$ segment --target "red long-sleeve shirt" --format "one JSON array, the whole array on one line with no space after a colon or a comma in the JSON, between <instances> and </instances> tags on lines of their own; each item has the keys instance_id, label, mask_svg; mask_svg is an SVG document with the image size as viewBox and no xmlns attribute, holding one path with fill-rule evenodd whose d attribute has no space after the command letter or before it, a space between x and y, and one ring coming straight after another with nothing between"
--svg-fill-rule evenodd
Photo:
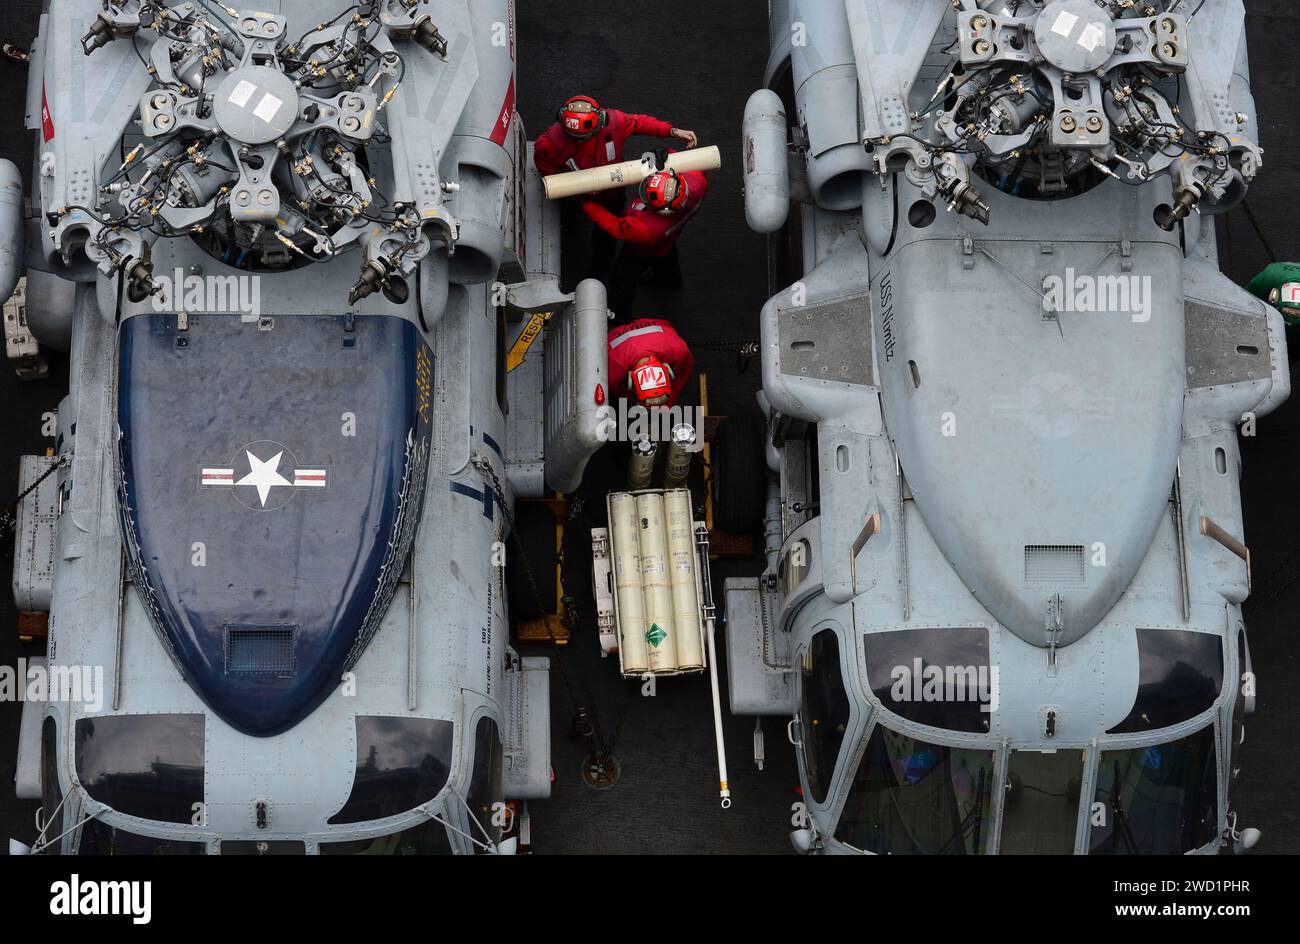
<instances>
[{"instance_id":1,"label":"red long-sleeve shirt","mask_svg":"<svg viewBox=\"0 0 1300 944\"><path fill-rule=\"evenodd\" d=\"M677 243L686 224L698 211L707 193L708 187L707 176L702 172L687 172L680 175L689 190L685 207L672 214L662 214L649 209L639 200L632 205L626 214L620 217L594 201L584 202L583 209L604 231L614 238L632 245L642 254L659 257L667 255Z\"/></svg>"},{"instance_id":2,"label":"red long-sleeve shirt","mask_svg":"<svg viewBox=\"0 0 1300 944\"><path fill-rule=\"evenodd\" d=\"M588 140L578 140L569 135L558 122L554 124L536 140L534 157L535 165L542 174L548 175L624 162L623 150L628 139L635 135L663 138L671 137L672 124L653 117L608 109L608 124Z\"/></svg>"},{"instance_id":3,"label":"red long-sleeve shirt","mask_svg":"<svg viewBox=\"0 0 1300 944\"><path fill-rule=\"evenodd\" d=\"M672 387L667 406L675 405L691 374L694 363L692 351L669 322L657 319L639 319L609 331L609 382L612 395L616 398L626 398L632 396L629 379L636 362L645 356L654 356L673 369Z\"/></svg>"}]
</instances>

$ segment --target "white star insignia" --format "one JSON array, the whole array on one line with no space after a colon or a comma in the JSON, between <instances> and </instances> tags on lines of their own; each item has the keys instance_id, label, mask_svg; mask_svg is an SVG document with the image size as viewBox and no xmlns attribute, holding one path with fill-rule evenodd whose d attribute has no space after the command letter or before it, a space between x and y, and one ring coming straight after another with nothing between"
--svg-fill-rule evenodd
<instances>
[{"instance_id":1,"label":"white star insignia","mask_svg":"<svg viewBox=\"0 0 1300 944\"><path fill-rule=\"evenodd\" d=\"M292 487L293 483L283 477L277 470L283 452L276 453L270 460L262 461L249 451L245 451L250 464L250 472L233 484L238 485L251 485L256 488L261 505L265 507L270 488L277 486L287 486Z\"/></svg>"}]
</instances>

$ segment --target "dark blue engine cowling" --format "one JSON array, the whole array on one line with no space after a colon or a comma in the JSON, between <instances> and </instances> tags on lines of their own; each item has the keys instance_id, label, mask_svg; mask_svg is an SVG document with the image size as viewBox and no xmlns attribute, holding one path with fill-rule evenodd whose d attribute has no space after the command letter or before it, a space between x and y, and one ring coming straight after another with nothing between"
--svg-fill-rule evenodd
<instances>
[{"instance_id":1,"label":"dark blue engine cowling","mask_svg":"<svg viewBox=\"0 0 1300 944\"><path fill-rule=\"evenodd\" d=\"M300 316L248 323L236 315L191 315L183 332L172 313L133 316L121 326L118 404L121 520L135 586L183 675L212 709L233 726L250 735L270 736L291 728L322 702L356 661L386 612L410 552L423 498L430 440L432 356L415 327L401 318Z\"/></svg>"}]
</instances>

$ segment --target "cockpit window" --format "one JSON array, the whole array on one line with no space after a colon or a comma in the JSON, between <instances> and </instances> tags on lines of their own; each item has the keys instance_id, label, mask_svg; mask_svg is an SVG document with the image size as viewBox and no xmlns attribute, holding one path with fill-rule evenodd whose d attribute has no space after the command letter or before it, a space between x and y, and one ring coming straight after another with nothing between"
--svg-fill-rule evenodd
<instances>
[{"instance_id":1,"label":"cockpit window","mask_svg":"<svg viewBox=\"0 0 1300 944\"><path fill-rule=\"evenodd\" d=\"M57 727L54 718L47 718L43 721L41 759L42 821L44 825L43 838L49 844L44 847L45 854L54 855L59 853L59 843L52 840L63 835L63 812L64 798L58 776L57 741Z\"/></svg>"},{"instance_id":2,"label":"cockpit window","mask_svg":"<svg viewBox=\"0 0 1300 944\"><path fill-rule=\"evenodd\" d=\"M955 731L983 733L990 729L991 712L996 705L996 676L990 664L988 629L979 627L904 630L866 634L864 644L868 682L874 694L888 710L910 721Z\"/></svg>"},{"instance_id":3,"label":"cockpit window","mask_svg":"<svg viewBox=\"0 0 1300 944\"><path fill-rule=\"evenodd\" d=\"M1099 762L1095 800L1091 814L1091 854L1182 854L1202 847L1214 840L1217 830L1216 756L1213 724L1176 742L1135 749L1103 752Z\"/></svg>"},{"instance_id":4,"label":"cockpit window","mask_svg":"<svg viewBox=\"0 0 1300 944\"><path fill-rule=\"evenodd\" d=\"M1210 708L1219 696L1223 685L1224 669L1222 642L1217 635L1184 630L1137 629L1137 641L1140 678L1135 703L1126 718L1107 733L1136 733L1170 726L1192 718Z\"/></svg>"},{"instance_id":5,"label":"cockpit window","mask_svg":"<svg viewBox=\"0 0 1300 944\"><path fill-rule=\"evenodd\" d=\"M1013 751L1010 756L1005 787L1000 847L1001 854L1070 854L1074 852L1085 755L1083 750L1062 749L1055 752Z\"/></svg>"},{"instance_id":6,"label":"cockpit window","mask_svg":"<svg viewBox=\"0 0 1300 944\"><path fill-rule=\"evenodd\" d=\"M858 849L879 854L977 854L985 850L992 821L990 813L994 782L995 757L993 751L958 749L928 743L877 724L872 732L835 831L836 839Z\"/></svg>"},{"instance_id":7,"label":"cockpit window","mask_svg":"<svg viewBox=\"0 0 1300 944\"><path fill-rule=\"evenodd\" d=\"M1230 784L1236 781L1241 768L1241 749L1245 736L1244 720L1246 713L1248 686L1253 689L1253 679L1247 675L1246 665L1247 661L1246 641L1244 631L1238 631L1237 636L1238 662L1238 683L1232 718L1230 752Z\"/></svg>"},{"instance_id":8,"label":"cockpit window","mask_svg":"<svg viewBox=\"0 0 1300 944\"><path fill-rule=\"evenodd\" d=\"M77 850L79 855L206 855L206 843L163 839L134 834L108 825L94 818L82 827Z\"/></svg>"},{"instance_id":9,"label":"cockpit window","mask_svg":"<svg viewBox=\"0 0 1300 944\"><path fill-rule=\"evenodd\" d=\"M355 823L388 817L411 810L435 798L449 779L454 723L445 720L376 716L357 716L356 721L357 762L351 794L343 808L328 821L332 824Z\"/></svg>"},{"instance_id":10,"label":"cockpit window","mask_svg":"<svg viewBox=\"0 0 1300 944\"><path fill-rule=\"evenodd\" d=\"M450 855L452 850L447 829L437 820L431 819L400 832L376 838L343 842L321 843L318 850L320 855Z\"/></svg>"},{"instance_id":11,"label":"cockpit window","mask_svg":"<svg viewBox=\"0 0 1300 944\"><path fill-rule=\"evenodd\" d=\"M306 855L306 841L299 839L262 840L237 839L235 840L221 840L218 853L223 856L237 855L254 856L293 856Z\"/></svg>"},{"instance_id":12,"label":"cockpit window","mask_svg":"<svg viewBox=\"0 0 1300 944\"><path fill-rule=\"evenodd\" d=\"M810 542L805 539L799 539L793 543L782 557L780 571L781 588L784 595L788 597L798 589L811 570L812 551Z\"/></svg>"},{"instance_id":13,"label":"cockpit window","mask_svg":"<svg viewBox=\"0 0 1300 944\"><path fill-rule=\"evenodd\" d=\"M502 779L503 749L496 723L492 719L484 717L477 723L473 772L466 802L471 815L478 822L470 824L472 837L481 842L488 841L495 843L500 840L502 819L500 805L504 799ZM476 853L485 851L479 846L475 846ZM488 834L487 841L483 835L484 830Z\"/></svg>"},{"instance_id":14,"label":"cockpit window","mask_svg":"<svg viewBox=\"0 0 1300 944\"><path fill-rule=\"evenodd\" d=\"M140 714L78 719L75 726L75 765L79 781L91 797L121 813L168 823L191 824L204 799L205 721L203 715L173 714Z\"/></svg>"},{"instance_id":15,"label":"cockpit window","mask_svg":"<svg viewBox=\"0 0 1300 944\"><path fill-rule=\"evenodd\" d=\"M849 704L842 676L838 641L834 630L824 629L814 636L803 656L800 692L800 717L802 732L802 748L811 799L820 804L825 801L849 721Z\"/></svg>"}]
</instances>

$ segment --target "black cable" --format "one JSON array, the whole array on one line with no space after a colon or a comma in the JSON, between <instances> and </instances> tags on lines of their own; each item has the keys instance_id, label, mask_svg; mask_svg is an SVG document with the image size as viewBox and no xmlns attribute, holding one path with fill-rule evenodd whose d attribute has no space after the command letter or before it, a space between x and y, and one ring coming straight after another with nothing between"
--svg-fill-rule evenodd
<instances>
[{"instance_id":1,"label":"black cable","mask_svg":"<svg viewBox=\"0 0 1300 944\"><path fill-rule=\"evenodd\" d=\"M25 489L18 495L13 503L15 507L20 503L43 482L65 464L65 458L61 457L54 463L32 483L29 487Z\"/></svg>"},{"instance_id":2,"label":"black cable","mask_svg":"<svg viewBox=\"0 0 1300 944\"><path fill-rule=\"evenodd\" d=\"M137 43L138 34L132 36L131 44L133 49L140 61L147 71L153 70L154 68L151 63L147 60ZM173 89L179 92L181 88L180 83L170 82L165 80L155 71L150 72L155 81L161 88Z\"/></svg>"},{"instance_id":3,"label":"black cable","mask_svg":"<svg viewBox=\"0 0 1300 944\"><path fill-rule=\"evenodd\" d=\"M1253 211L1248 202L1243 199L1241 203L1242 209L1254 231L1261 243L1272 264L1278 262L1279 257L1273 249Z\"/></svg>"},{"instance_id":4,"label":"black cable","mask_svg":"<svg viewBox=\"0 0 1300 944\"><path fill-rule=\"evenodd\" d=\"M302 43L313 33L320 32L332 26L345 16L360 9L361 5L358 3L347 8L331 19L307 31L294 42L290 44L290 47L296 49Z\"/></svg>"}]
</instances>

